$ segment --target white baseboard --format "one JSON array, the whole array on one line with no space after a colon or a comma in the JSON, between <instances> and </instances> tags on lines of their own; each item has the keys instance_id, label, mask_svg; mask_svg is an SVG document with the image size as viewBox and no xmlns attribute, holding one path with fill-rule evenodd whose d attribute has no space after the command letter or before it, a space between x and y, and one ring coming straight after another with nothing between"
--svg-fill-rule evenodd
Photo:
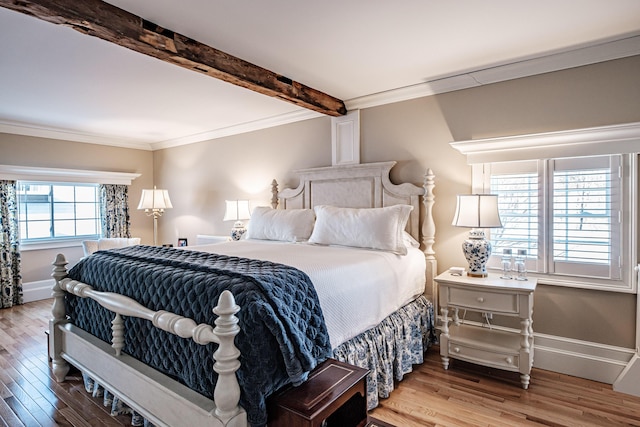
<instances>
[{"instance_id":1,"label":"white baseboard","mask_svg":"<svg viewBox=\"0 0 640 427\"><path fill-rule=\"evenodd\" d=\"M613 384L635 354L635 349L630 349L561 337L542 334L534 334L534 345L535 349L534 358L534 367L601 382L609 384Z\"/></svg>"},{"instance_id":2,"label":"white baseboard","mask_svg":"<svg viewBox=\"0 0 640 427\"><path fill-rule=\"evenodd\" d=\"M52 279L23 283L23 300L25 303L30 302L51 298L53 285L53 279Z\"/></svg>"},{"instance_id":3,"label":"white baseboard","mask_svg":"<svg viewBox=\"0 0 640 427\"><path fill-rule=\"evenodd\" d=\"M640 383L637 378L640 378L640 355L636 353L623 371L613 384L613 390L629 394L636 396L640 396Z\"/></svg>"},{"instance_id":4,"label":"white baseboard","mask_svg":"<svg viewBox=\"0 0 640 427\"><path fill-rule=\"evenodd\" d=\"M534 332L534 361L533 366L537 368L610 384L614 384L620 375L625 369L636 353L635 349L631 349L562 337L537 333ZM518 330L492 325L497 329L518 333ZM465 323L482 326L479 322L467 321Z\"/></svg>"}]
</instances>

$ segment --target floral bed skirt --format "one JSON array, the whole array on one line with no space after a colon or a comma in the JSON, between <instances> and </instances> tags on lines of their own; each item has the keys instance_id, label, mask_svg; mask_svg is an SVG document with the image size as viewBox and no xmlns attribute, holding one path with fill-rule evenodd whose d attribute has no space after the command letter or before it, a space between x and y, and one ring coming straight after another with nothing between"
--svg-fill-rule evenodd
<instances>
[{"instance_id":1,"label":"floral bed skirt","mask_svg":"<svg viewBox=\"0 0 640 427\"><path fill-rule=\"evenodd\" d=\"M131 415L132 418L131 426L154 427L154 425L131 408L118 397L106 390L86 374L82 374L85 390L94 397L103 399L103 405L108 408L110 408L110 416Z\"/></svg>"},{"instance_id":2,"label":"floral bed skirt","mask_svg":"<svg viewBox=\"0 0 640 427\"><path fill-rule=\"evenodd\" d=\"M369 410L377 406L380 398L387 398L394 389L394 379L400 381L404 375L412 371L414 364L422 364L427 348L436 341L433 307L432 303L422 296L384 319L380 324L348 341L333 350L334 359L370 370L367 379L367 405Z\"/></svg>"}]
</instances>

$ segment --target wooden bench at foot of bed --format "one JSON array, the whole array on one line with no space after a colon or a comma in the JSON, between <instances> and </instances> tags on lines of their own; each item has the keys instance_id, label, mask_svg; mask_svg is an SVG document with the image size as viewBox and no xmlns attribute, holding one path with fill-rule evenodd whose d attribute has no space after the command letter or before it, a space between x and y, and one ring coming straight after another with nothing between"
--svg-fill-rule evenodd
<instances>
[{"instance_id":1,"label":"wooden bench at foot of bed","mask_svg":"<svg viewBox=\"0 0 640 427\"><path fill-rule=\"evenodd\" d=\"M300 386L289 388L271 398L269 404L269 427L309 427L332 426L349 427L364 426L367 421L366 386L366 377L368 370L351 365L332 359L328 359L311 372L307 381Z\"/></svg>"}]
</instances>

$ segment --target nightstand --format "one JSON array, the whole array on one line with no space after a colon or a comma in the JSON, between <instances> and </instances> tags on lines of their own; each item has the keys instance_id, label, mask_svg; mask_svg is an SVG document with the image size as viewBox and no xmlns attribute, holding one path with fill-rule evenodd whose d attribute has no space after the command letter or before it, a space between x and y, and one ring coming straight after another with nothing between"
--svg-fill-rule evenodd
<instances>
[{"instance_id":1,"label":"nightstand","mask_svg":"<svg viewBox=\"0 0 640 427\"><path fill-rule=\"evenodd\" d=\"M448 369L450 358L462 360L481 365L520 373L521 382L524 389L528 388L534 353L532 320L534 291L538 280L530 278L525 281L502 279L497 275L490 275L484 278L476 278L465 276L456 276L446 272L436 277L439 288L439 299L441 318L440 352L444 369ZM490 318L494 315L517 317L520 319L520 330L516 331L498 327L469 322L465 322L460 319L460 311L470 311L484 313Z\"/></svg>"}]
</instances>

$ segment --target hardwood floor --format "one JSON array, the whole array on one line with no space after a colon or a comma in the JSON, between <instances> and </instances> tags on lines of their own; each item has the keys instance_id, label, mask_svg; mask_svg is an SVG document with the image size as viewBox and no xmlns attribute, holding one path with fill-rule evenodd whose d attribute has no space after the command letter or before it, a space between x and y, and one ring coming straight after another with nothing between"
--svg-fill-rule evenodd
<instances>
[{"instance_id":1,"label":"hardwood floor","mask_svg":"<svg viewBox=\"0 0 640 427\"><path fill-rule=\"evenodd\" d=\"M449 371L442 370L437 348L430 350L425 363L419 366L400 383L389 399L382 400L379 407L369 413L376 418L399 427L436 426L522 426L530 425L563 426L616 426L629 425L640 426L640 398L614 392L609 385L533 368L530 390L521 390L518 375L454 361ZM80 377L76 375L61 384L56 383L49 371L46 340L43 332L47 329L51 301L39 301L8 309L0 309L0 426L127 426L128 417L111 417L99 399L92 398L84 390Z\"/></svg>"},{"instance_id":2,"label":"hardwood floor","mask_svg":"<svg viewBox=\"0 0 640 427\"><path fill-rule=\"evenodd\" d=\"M66 382L58 384L53 378L49 369L45 331L48 327L52 300L44 300L6 309L0 309L0 426L83 426L121 426L130 424L130 417L112 417L99 399L95 399L85 392L80 375L72 373Z\"/></svg>"},{"instance_id":3,"label":"hardwood floor","mask_svg":"<svg viewBox=\"0 0 640 427\"><path fill-rule=\"evenodd\" d=\"M442 367L438 348L433 348L428 351L427 360L404 379L388 399L382 400L380 406L369 412L372 416L397 426L569 426L640 426L640 398L615 392L610 385L534 368L531 375L531 383L528 390L521 389L519 373L506 372L454 360L447 372Z\"/></svg>"}]
</instances>

